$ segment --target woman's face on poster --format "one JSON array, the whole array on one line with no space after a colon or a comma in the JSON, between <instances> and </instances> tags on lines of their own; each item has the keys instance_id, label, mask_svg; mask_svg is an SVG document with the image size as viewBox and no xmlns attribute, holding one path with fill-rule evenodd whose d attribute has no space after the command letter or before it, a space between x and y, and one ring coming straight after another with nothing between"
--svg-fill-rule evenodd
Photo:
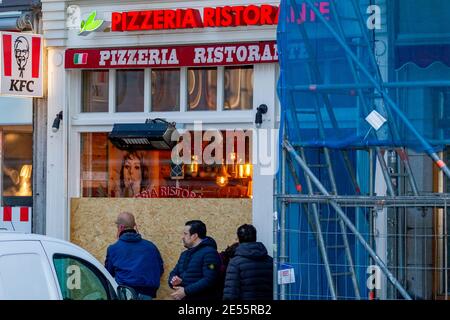
<instances>
[{"instance_id":1,"label":"woman's face on poster","mask_svg":"<svg viewBox=\"0 0 450 320\"><path fill-rule=\"evenodd\" d=\"M127 186L132 186L138 188L140 187L141 179L141 163L139 159L134 157L130 159L125 160L124 167L124 181Z\"/></svg>"}]
</instances>

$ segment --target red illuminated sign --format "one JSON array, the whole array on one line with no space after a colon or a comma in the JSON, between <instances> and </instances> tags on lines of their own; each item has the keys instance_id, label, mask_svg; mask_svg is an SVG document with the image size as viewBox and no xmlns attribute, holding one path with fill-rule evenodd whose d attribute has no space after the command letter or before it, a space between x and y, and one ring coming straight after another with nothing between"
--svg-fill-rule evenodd
<instances>
[{"instance_id":1,"label":"red illuminated sign","mask_svg":"<svg viewBox=\"0 0 450 320\"><path fill-rule=\"evenodd\" d=\"M303 3L298 7L297 12L291 6L290 10L290 14L288 16L288 22L295 23L316 22L318 19L313 9L309 8L306 3ZM315 5L319 12L324 16L326 20L330 20L330 3L327 1L323 1L321 2L316 2Z\"/></svg>"},{"instance_id":2,"label":"red illuminated sign","mask_svg":"<svg viewBox=\"0 0 450 320\"><path fill-rule=\"evenodd\" d=\"M119 31L130 31L149 30L172 29L200 28L213 27L231 27L261 25L274 25L278 23L278 16L279 8L271 5L264 5L258 6L254 5L243 6L204 7L202 17L198 9L155 10L123 12L113 12L112 17L111 30L116 32Z\"/></svg>"},{"instance_id":3,"label":"red illuminated sign","mask_svg":"<svg viewBox=\"0 0 450 320\"><path fill-rule=\"evenodd\" d=\"M159 47L123 48L83 49L67 49L65 55L65 67L68 69L100 69L123 68L139 68L150 67L154 68L200 66L239 65L278 62L278 57L277 46L275 41L265 41L263 42L203 45Z\"/></svg>"},{"instance_id":4,"label":"red illuminated sign","mask_svg":"<svg viewBox=\"0 0 450 320\"><path fill-rule=\"evenodd\" d=\"M112 12L111 31L115 32L130 31L160 30L181 29L206 28L211 27L232 27L245 26L268 25L274 25L278 24L279 7L270 5L249 5L242 6L204 7L202 16L199 9L176 9L117 12ZM296 12L292 7L288 16L288 22L294 23L315 22L318 20L315 13L306 3L302 3ZM314 4L322 15L328 20L330 19L330 1L319 1Z\"/></svg>"},{"instance_id":5,"label":"red illuminated sign","mask_svg":"<svg viewBox=\"0 0 450 320\"><path fill-rule=\"evenodd\" d=\"M155 10L143 11L121 12L123 13L113 12L112 14L111 31L130 31L149 30L172 29L199 28L203 26L199 11L195 9L179 9L175 10Z\"/></svg>"}]
</instances>

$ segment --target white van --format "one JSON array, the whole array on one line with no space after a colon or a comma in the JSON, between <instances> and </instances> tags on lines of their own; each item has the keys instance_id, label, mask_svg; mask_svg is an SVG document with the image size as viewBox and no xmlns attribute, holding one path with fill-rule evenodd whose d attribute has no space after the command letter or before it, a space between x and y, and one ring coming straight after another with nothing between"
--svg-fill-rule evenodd
<instances>
[{"instance_id":1,"label":"white van","mask_svg":"<svg viewBox=\"0 0 450 320\"><path fill-rule=\"evenodd\" d=\"M125 286L119 286L103 265L84 249L65 241L40 235L5 232L0 231L0 299L17 300L109 300L122 299L127 300L136 298L136 294L133 289Z\"/></svg>"}]
</instances>

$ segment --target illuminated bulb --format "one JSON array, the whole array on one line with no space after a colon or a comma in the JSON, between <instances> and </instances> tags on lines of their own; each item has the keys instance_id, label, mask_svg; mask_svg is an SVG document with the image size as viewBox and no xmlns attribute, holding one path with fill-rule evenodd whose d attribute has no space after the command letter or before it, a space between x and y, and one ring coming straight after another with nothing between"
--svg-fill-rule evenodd
<instances>
[{"instance_id":1,"label":"illuminated bulb","mask_svg":"<svg viewBox=\"0 0 450 320\"><path fill-rule=\"evenodd\" d=\"M228 178L225 176L218 176L216 180L217 185L221 187L223 187L227 185L228 183Z\"/></svg>"},{"instance_id":2,"label":"illuminated bulb","mask_svg":"<svg viewBox=\"0 0 450 320\"><path fill-rule=\"evenodd\" d=\"M239 165L238 173L239 177L240 178L244 178L244 165L240 164L242 165Z\"/></svg>"},{"instance_id":3,"label":"illuminated bulb","mask_svg":"<svg viewBox=\"0 0 450 320\"><path fill-rule=\"evenodd\" d=\"M244 173L246 177L250 177L252 172L252 166L251 164L248 164L244 165Z\"/></svg>"},{"instance_id":4,"label":"illuminated bulb","mask_svg":"<svg viewBox=\"0 0 450 320\"><path fill-rule=\"evenodd\" d=\"M195 174L198 172L198 157L194 155L193 157L192 155L192 161L190 167L190 171Z\"/></svg>"}]
</instances>

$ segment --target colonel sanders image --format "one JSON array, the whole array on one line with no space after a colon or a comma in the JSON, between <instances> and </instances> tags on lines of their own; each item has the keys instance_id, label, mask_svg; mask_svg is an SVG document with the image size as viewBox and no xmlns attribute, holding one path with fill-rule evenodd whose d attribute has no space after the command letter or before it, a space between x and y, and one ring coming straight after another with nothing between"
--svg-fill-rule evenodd
<instances>
[{"instance_id":1,"label":"colonel sanders image","mask_svg":"<svg viewBox=\"0 0 450 320\"><path fill-rule=\"evenodd\" d=\"M15 41L14 46L14 51L17 64L19 66L19 70L20 72L19 77L23 78L23 73L27 64L29 56L29 44L28 40L24 37L23 36L19 36Z\"/></svg>"}]
</instances>

